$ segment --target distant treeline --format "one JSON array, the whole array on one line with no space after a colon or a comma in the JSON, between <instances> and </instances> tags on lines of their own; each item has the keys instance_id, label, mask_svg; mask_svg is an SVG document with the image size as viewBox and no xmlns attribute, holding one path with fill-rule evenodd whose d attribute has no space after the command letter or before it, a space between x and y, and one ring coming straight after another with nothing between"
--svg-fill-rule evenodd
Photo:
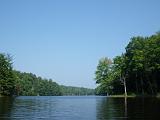
<instances>
[{"instance_id":1,"label":"distant treeline","mask_svg":"<svg viewBox=\"0 0 160 120\"><path fill-rule=\"evenodd\" d=\"M61 86L59 85L51 79L46 79L39 77L38 78L35 74L22 72L14 70L13 71L12 63L12 59L10 56L10 55L0 53L0 97L1 95L8 96L16 95L21 96L52 96L71 95L94 95L94 89L90 89L77 87Z\"/></svg>"},{"instance_id":2,"label":"distant treeline","mask_svg":"<svg viewBox=\"0 0 160 120\"><path fill-rule=\"evenodd\" d=\"M96 94L102 95L113 94L125 94L127 97L127 94L142 95L157 95L160 91L160 33L157 33L153 35L148 37L142 37L140 36L131 38L131 40L127 46L126 49L125 53L119 56L117 56L112 60L108 58L104 58L100 59L97 69L95 73L96 76L95 79L98 86L96 89Z\"/></svg>"},{"instance_id":3,"label":"distant treeline","mask_svg":"<svg viewBox=\"0 0 160 120\"><path fill-rule=\"evenodd\" d=\"M61 89L59 85L51 79L47 80L49 79L44 79L40 77L38 77L35 75L31 73L22 73L18 71L14 71L16 76L17 76L16 86L16 90L17 94L16 92L17 95L28 96L34 96L38 95L43 96L57 96L62 95Z\"/></svg>"},{"instance_id":4,"label":"distant treeline","mask_svg":"<svg viewBox=\"0 0 160 120\"><path fill-rule=\"evenodd\" d=\"M79 87L65 86L61 85L60 87L62 92L62 95L67 95L65 96L72 95L78 95L76 96L83 95L94 95L95 93L95 91L96 90L87 88Z\"/></svg>"}]
</instances>

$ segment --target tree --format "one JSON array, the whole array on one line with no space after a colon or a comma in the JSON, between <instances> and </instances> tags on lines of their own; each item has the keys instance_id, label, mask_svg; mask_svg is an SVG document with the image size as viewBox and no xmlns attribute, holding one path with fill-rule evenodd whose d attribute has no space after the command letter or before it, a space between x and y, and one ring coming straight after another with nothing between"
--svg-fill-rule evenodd
<instances>
[{"instance_id":1,"label":"tree","mask_svg":"<svg viewBox=\"0 0 160 120\"><path fill-rule=\"evenodd\" d=\"M137 93L142 92L140 93L144 94L144 84L143 75L145 74L144 71L145 57L144 53L146 52L144 50L145 46L145 42L146 42L145 38L141 37L137 36L139 37L133 37L129 43L126 48L126 55L125 53L127 60L126 58L126 63L127 69L129 73L129 79L134 83L136 87L132 89L134 92L136 88ZM129 88L131 88L130 86ZM132 85L133 87L133 84Z\"/></svg>"},{"instance_id":2,"label":"tree","mask_svg":"<svg viewBox=\"0 0 160 120\"><path fill-rule=\"evenodd\" d=\"M9 95L9 96L14 94L15 84L15 80L16 78L12 69L12 62L11 62L12 60L10 56L11 55L1 54L0 55L0 95Z\"/></svg>"},{"instance_id":3,"label":"tree","mask_svg":"<svg viewBox=\"0 0 160 120\"><path fill-rule=\"evenodd\" d=\"M98 88L104 88L102 89L107 90L102 94L106 93L106 94L110 93L110 89L112 89L111 84L110 74L111 74L112 61L108 58L102 58L102 60L101 58L97 67L97 69L95 73L96 77L95 78L97 84L100 84L101 87ZM97 89L100 91L103 91L99 89Z\"/></svg>"},{"instance_id":4,"label":"tree","mask_svg":"<svg viewBox=\"0 0 160 120\"><path fill-rule=\"evenodd\" d=\"M15 73L17 77L17 81L16 83L18 95L33 96L39 95L42 96L53 96L60 95L62 94L60 88L60 87L55 81L54 83L52 79L47 80L49 79L44 79L40 77L38 77L34 74L30 73L24 73L17 71L15 71Z\"/></svg>"},{"instance_id":5,"label":"tree","mask_svg":"<svg viewBox=\"0 0 160 120\"><path fill-rule=\"evenodd\" d=\"M127 92L126 77L127 75L125 61L125 57L123 53L121 56L118 56L114 58L113 73L114 71L114 80L119 79L119 81L123 84L124 88L124 92L125 96L127 96Z\"/></svg>"},{"instance_id":6,"label":"tree","mask_svg":"<svg viewBox=\"0 0 160 120\"><path fill-rule=\"evenodd\" d=\"M101 59L97 67L96 74L96 81L99 85L96 90L101 92L99 93L104 93L110 91L110 93L115 94L120 94L122 91L122 85L123 83L123 88L125 92L125 96L127 96L127 92L129 94L135 93L137 95L158 95L156 94L160 92L160 58L160 34L159 32L149 37L139 37L141 36L131 38L131 39L129 43L126 48L126 52L120 56L115 57L113 60L113 64L109 65L107 61L108 60Z\"/></svg>"},{"instance_id":7,"label":"tree","mask_svg":"<svg viewBox=\"0 0 160 120\"><path fill-rule=\"evenodd\" d=\"M110 70L112 62L109 58L102 58L101 60L100 58L99 64L98 64L96 72L95 71L96 79L95 77L96 83L100 84L98 83L100 83L105 80L106 80L107 76L108 77Z\"/></svg>"},{"instance_id":8,"label":"tree","mask_svg":"<svg viewBox=\"0 0 160 120\"><path fill-rule=\"evenodd\" d=\"M87 88L79 87L65 86L61 85L60 87L62 92L62 95L94 95L95 93L95 91L96 90Z\"/></svg>"}]
</instances>

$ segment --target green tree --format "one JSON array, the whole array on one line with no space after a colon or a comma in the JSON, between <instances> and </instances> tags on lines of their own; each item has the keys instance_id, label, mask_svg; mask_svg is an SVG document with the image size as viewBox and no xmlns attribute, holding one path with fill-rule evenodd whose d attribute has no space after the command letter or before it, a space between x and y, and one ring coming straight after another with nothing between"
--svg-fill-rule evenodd
<instances>
[{"instance_id":1,"label":"green tree","mask_svg":"<svg viewBox=\"0 0 160 120\"><path fill-rule=\"evenodd\" d=\"M62 95L79 95L77 96L82 95L94 95L95 94L95 90L93 89L86 88L80 87L66 86L62 85L60 86L62 93Z\"/></svg>"},{"instance_id":2,"label":"green tree","mask_svg":"<svg viewBox=\"0 0 160 120\"><path fill-rule=\"evenodd\" d=\"M108 58L103 58L101 59L100 59L98 64L97 69L95 73L96 77L95 76L96 83L100 85L98 89L96 90L101 91L103 91L100 89L106 90L102 93L105 94L111 93L110 92L111 88L112 90L111 82L112 78L111 80L111 73L112 61Z\"/></svg>"},{"instance_id":3,"label":"green tree","mask_svg":"<svg viewBox=\"0 0 160 120\"><path fill-rule=\"evenodd\" d=\"M131 38L131 39L129 43L126 48L126 52L120 56L115 57L113 60L113 64L109 65L108 62L103 59L101 60L100 61L97 67L96 74L96 83L100 85L97 87L96 91L100 93L105 93L110 91L111 94L118 94L122 93L122 84L123 86L123 91L125 91L125 95L127 96L127 94L135 93L138 95L158 95L156 94L160 92L160 80L159 82L160 76L160 33L157 33L153 35L148 37L139 37L141 36Z\"/></svg>"},{"instance_id":4,"label":"green tree","mask_svg":"<svg viewBox=\"0 0 160 120\"><path fill-rule=\"evenodd\" d=\"M118 56L114 58L114 64L112 69L113 69L112 71L114 74L113 78L114 76L113 80L116 81L117 79L118 82L123 84L124 88L124 93L126 97L127 95L127 86L126 81L127 73L125 61L125 57L123 53L121 56Z\"/></svg>"},{"instance_id":5,"label":"green tree","mask_svg":"<svg viewBox=\"0 0 160 120\"><path fill-rule=\"evenodd\" d=\"M3 95L9 95L9 96L14 94L15 88L15 80L16 78L12 69L12 62L11 62L12 60L10 56L11 55L1 54L0 55L0 94Z\"/></svg>"},{"instance_id":6,"label":"green tree","mask_svg":"<svg viewBox=\"0 0 160 120\"><path fill-rule=\"evenodd\" d=\"M15 71L17 78L18 78L16 83L18 95L33 96L39 95L42 96L50 96L61 95L61 90L59 85L51 79L47 80L49 79L44 79L40 77L38 77L34 74L30 73L24 73L17 71Z\"/></svg>"}]
</instances>

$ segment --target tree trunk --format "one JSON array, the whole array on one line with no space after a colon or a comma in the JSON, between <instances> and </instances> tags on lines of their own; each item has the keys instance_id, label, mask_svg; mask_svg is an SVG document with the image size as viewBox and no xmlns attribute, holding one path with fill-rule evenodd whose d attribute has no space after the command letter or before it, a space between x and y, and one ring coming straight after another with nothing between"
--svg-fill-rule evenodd
<instances>
[{"instance_id":1,"label":"tree trunk","mask_svg":"<svg viewBox=\"0 0 160 120\"><path fill-rule=\"evenodd\" d=\"M136 86L136 92L138 95L138 85L137 76L137 72L136 74L135 82Z\"/></svg>"},{"instance_id":2,"label":"tree trunk","mask_svg":"<svg viewBox=\"0 0 160 120\"><path fill-rule=\"evenodd\" d=\"M152 96L154 92L153 91L152 85L150 81L151 80L148 81L151 91Z\"/></svg>"},{"instance_id":3,"label":"tree trunk","mask_svg":"<svg viewBox=\"0 0 160 120\"><path fill-rule=\"evenodd\" d=\"M142 95L144 95L144 90L143 85L144 87L143 83L143 80L141 75L141 83Z\"/></svg>"},{"instance_id":4,"label":"tree trunk","mask_svg":"<svg viewBox=\"0 0 160 120\"><path fill-rule=\"evenodd\" d=\"M154 84L154 94L156 95L158 90L157 89L158 87L156 77L156 72L153 73L153 79L152 77Z\"/></svg>"},{"instance_id":5,"label":"tree trunk","mask_svg":"<svg viewBox=\"0 0 160 120\"><path fill-rule=\"evenodd\" d=\"M123 83L124 87L125 97L127 96L127 91L126 84L126 80L124 76L123 79Z\"/></svg>"},{"instance_id":6,"label":"tree trunk","mask_svg":"<svg viewBox=\"0 0 160 120\"><path fill-rule=\"evenodd\" d=\"M149 90L148 88L149 95L151 91L151 95L153 95L154 92L153 91L152 84L149 78L149 76L145 71L145 75L146 79L148 85L149 84L150 91L149 92Z\"/></svg>"}]
</instances>

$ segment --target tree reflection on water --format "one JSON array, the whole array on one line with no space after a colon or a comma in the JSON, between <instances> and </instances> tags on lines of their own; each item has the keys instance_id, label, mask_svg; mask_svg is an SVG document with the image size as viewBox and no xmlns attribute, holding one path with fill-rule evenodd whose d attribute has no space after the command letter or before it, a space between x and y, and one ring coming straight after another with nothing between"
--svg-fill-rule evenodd
<instances>
[{"instance_id":1,"label":"tree reflection on water","mask_svg":"<svg viewBox=\"0 0 160 120\"><path fill-rule=\"evenodd\" d=\"M106 98L108 97L101 99L97 100L97 120L105 120L122 119L126 119L141 120L148 119L152 120L156 119L160 119L160 99L156 98L146 98L142 97L132 98Z\"/></svg>"},{"instance_id":2,"label":"tree reflection on water","mask_svg":"<svg viewBox=\"0 0 160 120\"><path fill-rule=\"evenodd\" d=\"M9 120L11 119L10 115L11 117L11 112L13 107L14 97L0 97L0 120Z\"/></svg>"}]
</instances>

